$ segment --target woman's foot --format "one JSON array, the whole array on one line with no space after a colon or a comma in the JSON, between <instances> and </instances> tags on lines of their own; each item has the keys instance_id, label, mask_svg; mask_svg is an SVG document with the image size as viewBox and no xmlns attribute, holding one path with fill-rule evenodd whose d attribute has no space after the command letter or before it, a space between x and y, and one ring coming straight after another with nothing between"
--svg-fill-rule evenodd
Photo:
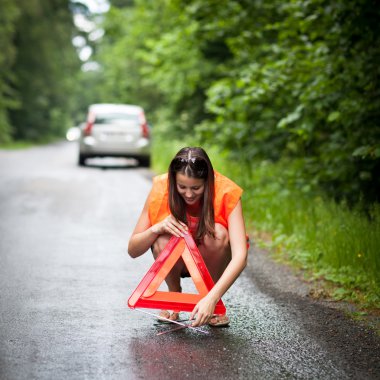
<instances>
[{"instance_id":1,"label":"woman's foot","mask_svg":"<svg viewBox=\"0 0 380 380\"><path fill-rule=\"evenodd\" d=\"M224 327L228 326L230 322L228 316L226 315L213 315L213 316L208 323L210 327Z\"/></svg>"},{"instance_id":2,"label":"woman's foot","mask_svg":"<svg viewBox=\"0 0 380 380\"><path fill-rule=\"evenodd\" d=\"M164 323L170 323L170 321L177 321L179 318L179 312L175 311L171 312L171 313L167 310L161 310L159 314L158 321Z\"/></svg>"}]
</instances>

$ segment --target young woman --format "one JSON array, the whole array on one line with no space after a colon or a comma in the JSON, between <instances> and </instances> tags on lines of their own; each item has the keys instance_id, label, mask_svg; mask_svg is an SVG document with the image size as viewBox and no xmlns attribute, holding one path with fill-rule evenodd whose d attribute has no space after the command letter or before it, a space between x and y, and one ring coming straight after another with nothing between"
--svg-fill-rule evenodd
<instances>
[{"instance_id":1,"label":"young woman","mask_svg":"<svg viewBox=\"0 0 380 380\"><path fill-rule=\"evenodd\" d=\"M203 149L198 147L187 147L180 150L173 159L170 164L168 173L154 178L152 188L129 242L128 251L131 257L135 258L140 256L151 248L155 259L163 249L172 235L179 237L185 232L190 232L194 238L207 267L215 283L213 287L205 297L201 299L192 311L190 318L195 319L192 326L200 326L206 324L213 326L225 326L230 322L227 316L215 316L213 312L216 304L238 277L246 265L247 257L247 240L241 202L242 189L229 179L213 170L209 157ZM182 258L176 264L166 278L166 282L170 291L181 292L181 277L189 276ZM159 316L173 320L179 319L179 313L162 310Z\"/></svg>"}]
</instances>

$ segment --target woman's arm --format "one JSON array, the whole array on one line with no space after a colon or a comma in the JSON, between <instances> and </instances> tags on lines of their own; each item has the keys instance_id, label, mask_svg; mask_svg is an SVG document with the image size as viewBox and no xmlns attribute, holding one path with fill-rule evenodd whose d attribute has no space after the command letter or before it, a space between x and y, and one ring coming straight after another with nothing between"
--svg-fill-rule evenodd
<instances>
[{"instance_id":1,"label":"woman's arm","mask_svg":"<svg viewBox=\"0 0 380 380\"><path fill-rule=\"evenodd\" d=\"M193 324L193 326L199 326L207 323L213 313L216 304L219 300L236 280L244 269L247 263L247 246L245 226L242 209L241 201L239 201L229 216L228 221L228 227L232 258L222 275L210 291L196 306L191 314L191 318L193 318L197 315L196 319Z\"/></svg>"},{"instance_id":2,"label":"woman's arm","mask_svg":"<svg viewBox=\"0 0 380 380\"><path fill-rule=\"evenodd\" d=\"M148 204L149 196L146 201L143 209L138 220L134 230L130 238L128 246L128 253L132 258L136 258L140 256L146 252L152 245L159 235L153 231L149 218L148 211Z\"/></svg>"},{"instance_id":3,"label":"woman's arm","mask_svg":"<svg viewBox=\"0 0 380 380\"><path fill-rule=\"evenodd\" d=\"M143 209L128 244L128 253L133 258L137 258L146 252L153 244L159 235L168 233L175 236L179 237L183 236L181 231L187 231L187 226L181 222L176 220L172 215L170 215L162 221L152 226L150 221L148 212L149 204L149 195Z\"/></svg>"}]
</instances>

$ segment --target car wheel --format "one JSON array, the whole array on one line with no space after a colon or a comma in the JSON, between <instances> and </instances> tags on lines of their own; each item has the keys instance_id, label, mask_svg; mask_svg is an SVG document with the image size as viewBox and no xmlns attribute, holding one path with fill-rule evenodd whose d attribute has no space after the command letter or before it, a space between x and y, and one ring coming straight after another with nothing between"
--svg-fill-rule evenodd
<instances>
[{"instance_id":1,"label":"car wheel","mask_svg":"<svg viewBox=\"0 0 380 380\"><path fill-rule=\"evenodd\" d=\"M150 165L151 161L150 156L146 156L148 157L143 157L139 158L139 162L140 166L145 167L150 167Z\"/></svg>"},{"instance_id":2,"label":"car wheel","mask_svg":"<svg viewBox=\"0 0 380 380\"><path fill-rule=\"evenodd\" d=\"M81 166L85 166L85 164L86 156L82 154L79 154L78 159L78 165Z\"/></svg>"}]
</instances>

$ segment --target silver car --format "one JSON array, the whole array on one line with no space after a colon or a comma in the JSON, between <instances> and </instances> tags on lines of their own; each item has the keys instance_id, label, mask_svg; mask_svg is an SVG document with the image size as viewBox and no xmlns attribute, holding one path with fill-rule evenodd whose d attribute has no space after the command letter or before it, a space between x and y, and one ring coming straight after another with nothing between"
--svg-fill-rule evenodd
<instances>
[{"instance_id":1,"label":"silver car","mask_svg":"<svg viewBox=\"0 0 380 380\"><path fill-rule=\"evenodd\" d=\"M150 129L145 117L144 110L140 107L135 105L119 104L94 104L89 107L86 123L82 125L80 133L79 144L79 151L78 164L83 167L87 158L98 157L119 157L134 158L138 160L141 166L150 167Z\"/></svg>"}]
</instances>

